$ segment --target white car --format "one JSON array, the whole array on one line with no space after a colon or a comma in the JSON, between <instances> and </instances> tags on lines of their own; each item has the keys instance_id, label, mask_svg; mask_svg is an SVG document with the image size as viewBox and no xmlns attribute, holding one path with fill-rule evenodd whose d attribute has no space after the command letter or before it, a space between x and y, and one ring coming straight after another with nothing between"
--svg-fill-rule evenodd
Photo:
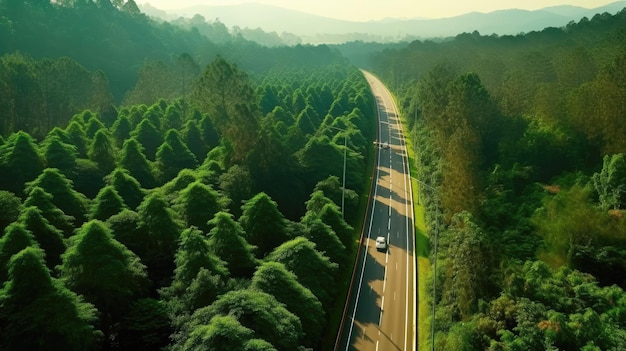
<instances>
[{"instance_id":1,"label":"white car","mask_svg":"<svg viewBox=\"0 0 626 351\"><path fill-rule=\"evenodd\" d=\"M381 236L380 236L376 238L376 243L375 245L377 250L380 251L384 251L387 249L387 245L386 238Z\"/></svg>"}]
</instances>

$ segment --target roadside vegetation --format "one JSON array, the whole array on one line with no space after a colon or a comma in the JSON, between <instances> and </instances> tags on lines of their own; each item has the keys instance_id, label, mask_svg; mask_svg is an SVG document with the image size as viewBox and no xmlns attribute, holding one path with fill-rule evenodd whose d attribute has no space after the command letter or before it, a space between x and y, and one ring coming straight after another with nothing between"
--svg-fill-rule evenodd
<instances>
[{"instance_id":1,"label":"roadside vegetation","mask_svg":"<svg viewBox=\"0 0 626 351\"><path fill-rule=\"evenodd\" d=\"M557 349L620 350L626 342L624 314L626 310L625 278L626 223L624 218L626 179L624 114L626 63L625 10L615 15L603 14L558 28L514 36L484 36L477 33L465 33L440 43L415 41L406 48L386 50L370 57L371 68L396 91L417 157L417 179L436 191L420 186L429 231L431 264L437 259L437 295L432 296L432 276L426 278L429 303L435 305L435 316L420 309L421 325L435 323L435 350L552 350ZM431 349L430 330L420 329L421 349ZM438 256L433 258L433 246L438 236Z\"/></svg>"}]
</instances>

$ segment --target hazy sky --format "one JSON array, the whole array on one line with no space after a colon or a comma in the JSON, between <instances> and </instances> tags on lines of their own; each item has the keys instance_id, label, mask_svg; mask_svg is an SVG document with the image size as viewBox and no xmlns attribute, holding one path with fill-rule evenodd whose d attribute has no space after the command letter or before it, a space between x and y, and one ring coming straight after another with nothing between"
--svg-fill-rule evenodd
<instances>
[{"instance_id":1,"label":"hazy sky","mask_svg":"<svg viewBox=\"0 0 626 351\"><path fill-rule=\"evenodd\" d=\"M589 8L594 8L611 3L617 0L300 0L166 0L135 0L139 3L149 3L157 8L166 9L174 9L194 5L224 5L257 2L335 18L358 21L362 21L392 17L397 18L406 18L425 17L434 18L449 17L473 11L486 12L502 9L518 8L531 10L551 6L567 4Z\"/></svg>"}]
</instances>

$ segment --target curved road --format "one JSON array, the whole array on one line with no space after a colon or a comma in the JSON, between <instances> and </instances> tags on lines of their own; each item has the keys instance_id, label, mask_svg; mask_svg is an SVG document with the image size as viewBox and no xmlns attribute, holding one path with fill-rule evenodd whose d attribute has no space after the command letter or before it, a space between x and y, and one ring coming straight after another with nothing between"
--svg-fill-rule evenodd
<instances>
[{"instance_id":1,"label":"curved road","mask_svg":"<svg viewBox=\"0 0 626 351\"><path fill-rule=\"evenodd\" d=\"M336 350L416 350L415 319L415 303L416 290L415 273L413 209L410 176L402 128L395 103L388 90L376 77L364 71L377 103L379 130L379 146L372 203L360 252L354 283L349 297L347 311ZM376 236L383 236L387 238L388 248L387 252L378 252L375 247Z\"/></svg>"}]
</instances>

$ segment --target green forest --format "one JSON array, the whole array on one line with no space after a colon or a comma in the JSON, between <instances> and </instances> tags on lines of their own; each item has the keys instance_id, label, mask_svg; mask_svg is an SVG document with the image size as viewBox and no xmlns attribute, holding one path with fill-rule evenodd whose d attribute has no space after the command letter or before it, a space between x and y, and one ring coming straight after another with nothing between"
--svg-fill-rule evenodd
<instances>
[{"instance_id":1,"label":"green forest","mask_svg":"<svg viewBox=\"0 0 626 351\"><path fill-rule=\"evenodd\" d=\"M419 276L427 281L428 300L435 310L419 311L428 328L420 329L421 349L454 350L622 350L626 348L626 179L626 104L626 9L614 15L604 13L556 28L512 36L482 35L476 31L440 41L415 41L402 48L388 48L371 55L367 64L396 92L416 153L416 176L422 184L420 197L426 204L431 250L421 250L423 255L437 261L435 293L433 298L433 276ZM364 51L368 45L350 42L341 49L349 55ZM430 328L434 325L434 346ZM437 257L432 257L437 242Z\"/></svg>"},{"instance_id":2,"label":"green forest","mask_svg":"<svg viewBox=\"0 0 626 351\"><path fill-rule=\"evenodd\" d=\"M510 36L463 33L451 38L388 44L355 42L332 46L284 45L288 37L277 38L260 30L229 30L218 21L208 22L201 16L162 23L143 14L133 0L0 0L0 350L331 350L357 248L360 227L368 198L376 135L375 100L358 66L377 74L396 95L412 150L419 206L424 206L429 231L417 233L417 254L431 262L431 269L419 272L420 299L428 302L429 310L419 310L419 350L624 350L626 343L626 87L626 10L571 22L568 26Z\"/></svg>"},{"instance_id":3,"label":"green forest","mask_svg":"<svg viewBox=\"0 0 626 351\"><path fill-rule=\"evenodd\" d=\"M58 2L10 0L0 2L0 231L0 350L311 350L331 347L335 332L332 320L343 307L346 284L337 284L351 271L357 236L353 227L369 191L366 166L372 163L375 133L373 97L361 72L325 45L270 48L242 39L214 43L198 31L155 21L140 13L134 1L62 1ZM340 208L345 180L345 208ZM346 179L341 179L345 156Z\"/></svg>"}]
</instances>

